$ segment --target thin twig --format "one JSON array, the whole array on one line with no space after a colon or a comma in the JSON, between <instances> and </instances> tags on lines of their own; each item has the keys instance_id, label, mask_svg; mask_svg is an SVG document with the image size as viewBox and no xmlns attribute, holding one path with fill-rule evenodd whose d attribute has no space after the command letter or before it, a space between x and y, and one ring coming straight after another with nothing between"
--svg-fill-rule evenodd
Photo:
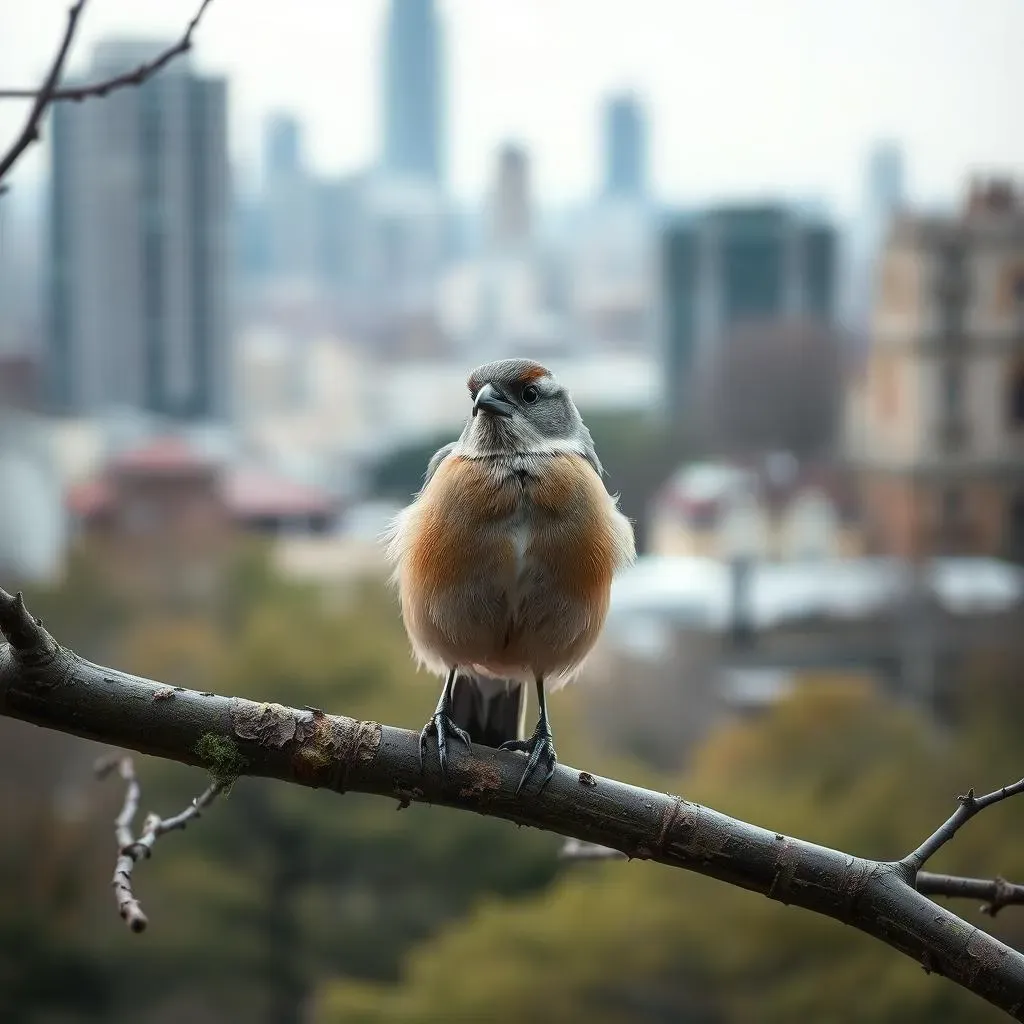
<instances>
[{"instance_id":1,"label":"thin twig","mask_svg":"<svg viewBox=\"0 0 1024 1024\"><path fill-rule=\"evenodd\" d=\"M67 101L79 102L91 98L103 97L122 88L139 86L173 60L191 49L193 34L212 0L202 0L201 5L178 41L151 60L140 64L133 70L96 82L81 86L55 89L50 96L50 102ZM0 89L0 99L30 99L37 95L37 91L32 89Z\"/></svg>"},{"instance_id":2,"label":"thin twig","mask_svg":"<svg viewBox=\"0 0 1024 1024\"><path fill-rule=\"evenodd\" d=\"M1024 904L1024 885L1009 882L1001 877L990 879L981 879L924 872L919 872L916 882L916 889L924 895L935 896L962 897L984 900L981 911L993 917L1006 906Z\"/></svg>"},{"instance_id":3,"label":"thin twig","mask_svg":"<svg viewBox=\"0 0 1024 1024\"><path fill-rule=\"evenodd\" d=\"M221 783L213 783L185 810L170 818L164 819L152 813L147 816L138 840L133 837L132 824L138 808L140 791L132 757L125 755L101 759L95 766L97 776L104 779L116 766L120 776L126 783L126 794L122 809L115 822L115 837L119 850L112 881L118 912L133 932L141 932L147 927L148 919L134 894L132 878L134 866L140 858L150 856L156 840L169 831L185 828L189 822L200 817L201 813L224 789Z\"/></svg>"},{"instance_id":4,"label":"thin twig","mask_svg":"<svg viewBox=\"0 0 1024 1024\"><path fill-rule=\"evenodd\" d=\"M914 851L903 858L899 863L906 873L913 878L933 855L952 838L967 821L982 810L1012 796L1024 792L1024 779L979 797L971 788L967 794L958 796L959 805L954 813Z\"/></svg>"},{"instance_id":5,"label":"thin twig","mask_svg":"<svg viewBox=\"0 0 1024 1024\"><path fill-rule=\"evenodd\" d=\"M212 0L203 0L178 41L151 60L138 65L134 70L83 86L64 88L58 88L59 79L78 18L86 0L79 0L69 12L69 23L61 49L43 86L38 89L0 89L0 99L34 99L33 106L21 136L0 163L0 181L26 149L39 138L39 123L47 107L53 102L62 101L80 102L92 98L102 97L122 88L140 86L176 58L191 49L193 34Z\"/></svg>"},{"instance_id":6,"label":"thin twig","mask_svg":"<svg viewBox=\"0 0 1024 1024\"><path fill-rule=\"evenodd\" d=\"M70 47L77 28L80 16L85 6L86 0L78 0L69 10L67 24L62 42L43 84L34 94L34 100L21 133L6 153L0 159L0 183L21 156L33 142L37 141L40 133L39 124L57 88Z\"/></svg>"}]
</instances>

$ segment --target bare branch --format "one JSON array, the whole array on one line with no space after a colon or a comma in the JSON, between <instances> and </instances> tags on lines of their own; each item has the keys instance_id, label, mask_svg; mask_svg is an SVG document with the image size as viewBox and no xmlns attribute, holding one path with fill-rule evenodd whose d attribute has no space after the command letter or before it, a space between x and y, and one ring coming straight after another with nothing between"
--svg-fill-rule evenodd
<instances>
[{"instance_id":1,"label":"bare branch","mask_svg":"<svg viewBox=\"0 0 1024 1024\"><path fill-rule=\"evenodd\" d=\"M69 10L64 37L43 84L35 94L35 98L21 132L6 154L0 157L0 184L17 161L33 142L38 140L40 133L39 125L58 85L72 41L77 29L80 16L87 0L78 0Z\"/></svg>"},{"instance_id":2,"label":"bare branch","mask_svg":"<svg viewBox=\"0 0 1024 1024\"><path fill-rule=\"evenodd\" d=\"M1024 905L1024 885L1012 883L1001 877L990 879L981 879L933 873L921 871L917 874L915 888L924 895L985 900L981 911L993 917L1004 907L1014 905ZM566 860L598 860L627 859L627 855L618 850L569 838L561 848L559 856Z\"/></svg>"},{"instance_id":3,"label":"bare branch","mask_svg":"<svg viewBox=\"0 0 1024 1024\"><path fill-rule=\"evenodd\" d=\"M149 857L158 838L170 831L185 828L188 823L200 817L202 812L225 788L220 782L214 782L185 810L170 818L164 819L152 813L145 820L142 833L137 840L133 836L131 827L139 806L140 790L131 756L124 755L101 759L94 768L98 777L104 779L116 766L120 776L126 783L126 794L122 809L115 822L115 835L118 851L112 883L119 914L133 932L141 932L148 926L148 919L133 892L133 869L140 858Z\"/></svg>"},{"instance_id":4,"label":"bare branch","mask_svg":"<svg viewBox=\"0 0 1024 1024\"><path fill-rule=\"evenodd\" d=\"M1014 905L1024 905L1024 885L1008 882L1005 878L981 879L923 872L918 873L916 881L916 889L925 895L936 896L963 897L983 900L982 912L993 917L1004 907Z\"/></svg>"},{"instance_id":5,"label":"bare branch","mask_svg":"<svg viewBox=\"0 0 1024 1024\"><path fill-rule=\"evenodd\" d=\"M931 835L914 851L902 859L899 864L912 878L939 849L952 839L962 826L972 817L986 808L1024 791L1024 779L980 797L976 796L973 787L967 794L958 796L958 809Z\"/></svg>"},{"instance_id":6,"label":"bare branch","mask_svg":"<svg viewBox=\"0 0 1024 1024\"><path fill-rule=\"evenodd\" d=\"M140 86L179 56L191 50L193 35L211 1L203 0L178 41L150 60L139 65L133 70L100 81L77 87L58 88L61 73L79 15L86 1L80 0L70 11L68 28L60 51L44 85L38 89L0 89L0 99L33 99L34 103L24 130L10 151L0 162L0 181L28 147L39 138L39 123L47 107L54 102L63 101L79 102L92 98L102 97L123 88Z\"/></svg>"},{"instance_id":7,"label":"bare branch","mask_svg":"<svg viewBox=\"0 0 1024 1024\"><path fill-rule=\"evenodd\" d=\"M0 590L0 631L15 643L0 646L0 714L71 734L209 769L219 786L242 774L276 779L308 787L382 795L406 805L413 800L463 809L551 831L574 839L698 873L852 925L1024 1021L1024 955L933 902L915 887L916 875L905 863L871 860L767 830L678 797L635 787L559 765L547 787L516 792L523 765L515 753L478 746L457 755L443 779L433 758L421 772L418 732L327 714L176 688L166 697L166 685L89 663L61 646L25 611L23 603Z\"/></svg>"}]
</instances>

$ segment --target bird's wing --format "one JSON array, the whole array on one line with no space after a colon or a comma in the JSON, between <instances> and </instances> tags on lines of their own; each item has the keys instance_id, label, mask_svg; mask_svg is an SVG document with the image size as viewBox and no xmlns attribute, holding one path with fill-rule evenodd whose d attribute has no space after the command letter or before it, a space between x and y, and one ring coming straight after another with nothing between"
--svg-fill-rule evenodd
<instances>
[{"instance_id":1,"label":"bird's wing","mask_svg":"<svg viewBox=\"0 0 1024 1024\"><path fill-rule=\"evenodd\" d=\"M458 442L454 441L445 445L436 452L431 458L428 464L423 484L423 489L427 486L440 465L454 449Z\"/></svg>"}]
</instances>

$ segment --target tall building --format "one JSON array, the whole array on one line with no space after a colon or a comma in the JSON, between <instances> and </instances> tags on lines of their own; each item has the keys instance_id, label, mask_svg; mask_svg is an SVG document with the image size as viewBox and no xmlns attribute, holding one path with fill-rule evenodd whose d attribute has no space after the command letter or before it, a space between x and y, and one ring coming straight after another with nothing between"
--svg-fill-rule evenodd
<instances>
[{"instance_id":1,"label":"tall building","mask_svg":"<svg viewBox=\"0 0 1024 1024\"><path fill-rule=\"evenodd\" d=\"M637 198L644 195L647 187L647 129L645 116L638 100L633 95L625 94L611 97L605 105L603 130L604 146L604 192L608 196Z\"/></svg>"},{"instance_id":2,"label":"tall building","mask_svg":"<svg viewBox=\"0 0 1024 1024\"><path fill-rule=\"evenodd\" d=\"M697 373L709 362L729 331L741 321L768 319L807 319L832 324L834 319L837 236L832 225L782 205L749 205L714 208L670 223L663 229L660 250L660 339L662 347L663 375L672 416L680 414L686 405L681 396L691 395Z\"/></svg>"},{"instance_id":3,"label":"tall building","mask_svg":"<svg viewBox=\"0 0 1024 1024\"><path fill-rule=\"evenodd\" d=\"M300 123L290 115L276 114L267 119L264 128L263 202L266 233L267 271L277 282L308 283L316 274L318 231L315 184L307 170L302 149L302 133Z\"/></svg>"},{"instance_id":4,"label":"tall building","mask_svg":"<svg viewBox=\"0 0 1024 1024\"><path fill-rule=\"evenodd\" d=\"M228 295L229 199L225 80L197 75L188 60L179 60L137 89L122 90L86 104L57 104L53 109L51 157L48 334L46 369L48 403L55 413L87 415L115 406L144 410L175 419L222 419L228 415L229 346ZM114 40L97 46L89 77L105 77L134 67L163 48L163 42Z\"/></svg>"},{"instance_id":5,"label":"tall building","mask_svg":"<svg viewBox=\"0 0 1024 1024\"><path fill-rule=\"evenodd\" d=\"M512 143L507 143L501 147L498 156L496 178L491 200L492 238L495 247L502 250L521 248L529 242L531 231L531 207L529 157L523 146Z\"/></svg>"},{"instance_id":6,"label":"tall building","mask_svg":"<svg viewBox=\"0 0 1024 1024\"><path fill-rule=\"evenodd\" d=\"M902 148L895 141L887 140L876 144L869 153L865 185L865 206L869 218L876 222L887 222L903 204L905 199L905 172Z\"/></svg>"},{"instance_id":7,"label":"tall building","mask_svg":"<svg viewBox=\"0 0 1024 1024\"><path fill-rule=\"evenodd\" d=\"M909 557L930 554L988 554L1024 558L1024 190L999 180L975 182L961 211L953 217L902 214L894 222L880 260L871 344L865 374L852 395L848 424L850 457L861 468L873 542L882 551Z\"/></svg>"},{"instance_id":8,"label":"tall building","mask_svg":"<svg viewBox=\"0 0 1024 1024\"><path fill-rule=\"evenodd\" d=\"M441 186L444 178L444 120L443 65L441 27L433 0L391 0L387 24L384 69L384 95L383 168L392 174L422 179Z\"/></svg>"},{"instance_id":9,"label":"tall building","mask_svg":"<svg viewBox=\"0 0 1024 1024\"><path fill-rule=\"evenodd\" d=\"M298 121L291 115L278 113L269 117L264 128L263 162L264 186L271 189L276 182L294 179L301 171L303 162L302 157L301 128Z\"/></svg>"}]
</instances>

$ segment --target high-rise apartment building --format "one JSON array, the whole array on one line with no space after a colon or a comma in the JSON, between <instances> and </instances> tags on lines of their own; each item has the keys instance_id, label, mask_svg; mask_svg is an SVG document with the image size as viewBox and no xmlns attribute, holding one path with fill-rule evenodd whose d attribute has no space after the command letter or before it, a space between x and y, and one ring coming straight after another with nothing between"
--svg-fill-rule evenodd
<instances>
[{"instance_id":1,"label":"high-rise apartment building","mask_svg":"<svg viewBox=\"0 0 1024 1024\"><path fill-rule=\"evenodd\" d=\"M669 411L681 414L700 370L707 366L733 326L747 320L807 319L831 325L834 319L835 292L836 232L830 224L779 204L719 207L677 220L664 228L660 246L661 295L659 328L666 390L673 396Z\"/></svg>"},{"instance_id":2,"label":"high-rise apartment building","mask_svg":"<svg viewBox=\"0 0 1024 1024\"><path fill-rule=\"evenodd\" d=\"M441 186L444 178L444 104L442 43L440 22L433 0L391 0L387 23L384 61L383 130L383 169L395 175L420 179Z\"/></svg>"},{"instance_id":3,"label":"high-rise apartment building","mask_svg":"<svg viewBox=\"0 0 1024 1024\"><path fill-rule=\"evenodd\" d=\"M955 216L898 215L891 228L879 263L870 352L862 380L852 395L848 425L850 457L862 470L872 539L878 550L910 557L938 554L989 554L1024 559L1024 190L1006 181L975 181L961 211Z\"/></svg>"},{"instance_id":4,"label":"high-rise apartment building","mask_svg":"<svg viewBox=\"0 0 1024 1024\"><path fill-rule=\"evenodd\" d=\"M636 198L644 195L647 187L647 128L644 113L639 102L634 96L627 94L610 97L605 106L603 124L604 172L604 191L607 196Z\"/></svg>"},{"instance_id":5,"label":"high-rise apartment building","mask_svg":"<svg viewBox=\"0 0 1024 1024\"><path fill-rule=\"evenodd\" d=\"M85 104L60 103L53 106L46 386L49 407L57 413L87 416L118 405L183 420L223 419L229 412L228 244L229 240L229 198L225 80L197 75L187 58L175 62L139 88L123 90ZM163 42L113 40L97 46L89 77L104 77L134 67L163 48Z\"/></svg>"},{"instance_id":6,"label":"high-rise apartment building","mask_svg":"<svg viewBox=\"0 0 1024 1024\"><path fill-rule=\"evenodd\" d=\"M529 242L531 230L531 207L529 157L523 146L507 142L498 152L497 171L491 201L492 240L497 249L504 250L521 248Z\"/></svg>"}]
</instances>

